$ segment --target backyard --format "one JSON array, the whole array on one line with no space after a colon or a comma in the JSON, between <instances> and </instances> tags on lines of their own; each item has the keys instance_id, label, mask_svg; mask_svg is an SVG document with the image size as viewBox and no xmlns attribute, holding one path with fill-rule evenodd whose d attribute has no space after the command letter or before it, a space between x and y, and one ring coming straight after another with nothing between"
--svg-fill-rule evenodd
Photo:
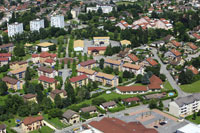
<instances>
[{"instance_id":1,"label":"backyard","mask_svg":"<svg viewBox=\"0 0 200 133\"><path fill-rule=\"evenodd\" d=\"M197 81L191 84L181 85L180 84L181 89L185 92L190 93L200 92L200 80L198 81Z\"/></svg>"},{"instance_id":2,"label":"backyard","mask_svg":"<svg viewBox=\"0 0 200 133\"><path fill-rule=\"evenodd\" d=\"M197 116L197 112L196 114L196 119L193 119L193 115L187 116L186 119L194 123L199 124L200 124L200 116Z\"/></svg>"},{"instance_id":3,"label":"backyard","mask_svg":"<svg viewBox=\"0 0 200 133\"><path fill-rule=\"evenodd\" d=\"M44 126L38 130L35 130L29 133L39 133L37 132L46 133L53 133L55 131L53 130L47 126Z\"/></svg>"}]
</instances>

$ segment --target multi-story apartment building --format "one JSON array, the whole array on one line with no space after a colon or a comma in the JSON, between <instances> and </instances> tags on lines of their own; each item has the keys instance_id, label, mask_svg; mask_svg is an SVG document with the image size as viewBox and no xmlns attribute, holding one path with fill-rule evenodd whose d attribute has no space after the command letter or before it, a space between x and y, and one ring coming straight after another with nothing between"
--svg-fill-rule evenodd
<instances>
[{"instance_id":1,"label":"multi-story apartment building","mask_svg":"<svg viewBox=\"0 0 200 133\"><path fill-rule=\"evenodd\" d=\"M44 28L44 20L43 19L39 20L41 19L38 19L30 21L30 30L33 31L38 31L42 28Z\"/></svg>"},{"instance_id":2,"label":"multi-story apartment building","mask_svg":"<svg viewBox=\"0 0 200 133\"><path fill-rule=\"evenodd\" d=\"M123 62L122 62L118 60L106 59L104 63L104 68L108 66L109 67L113 68L114 69L119 69L117 70L121 71Z\"/></svg>"},{"instance_id":3,"label":"multi-story apartment building","mask_svg":"<svg viewBox=\"0 0 200 133\"><path fill-rule=\"evenodd\" d=\"M175 116L180 117L180 116L183 117L193 114L195 112L196 112L200 110L200 93L194 93L194 94L184 97L180 97L173 101L169 103L169 113Z\"/></svg>"},{"instance_id":4,"label":"multi-story apartment building","mask_svg":"<svg viewBox=\"0 0 200 133\"><path fill-rule=\"evenodd\" d=\"M51 27L65 28L64 27L65 25L64 20L64 16L62 15L55 15L57 16L52 16L51 19Z\"/></svg>"},{"instance_id":5,"label":"multi-story apartment building","mask_svg":"<svg viewBox=\"0 0 200 133\"><path fill-rule=\"evenodd\" d=\"M53 77L58 76L58 72L52 68L44 67L42 66L38 68L38 76L45 76L51 78L55 78Z\"/></svg>"},{"instance_id":6,"label":"multi-story apartment building","mask_svg":"<svg viewBox=\"0 0 200 133\"><path fill-rule=\"evenodd\" d=\"M8 36L11 37L15 36L15 35L23 33L23 24L21 23L16 22L12 24L8 24L7 29L8 27Z\"/></svg>"}]
</instances>

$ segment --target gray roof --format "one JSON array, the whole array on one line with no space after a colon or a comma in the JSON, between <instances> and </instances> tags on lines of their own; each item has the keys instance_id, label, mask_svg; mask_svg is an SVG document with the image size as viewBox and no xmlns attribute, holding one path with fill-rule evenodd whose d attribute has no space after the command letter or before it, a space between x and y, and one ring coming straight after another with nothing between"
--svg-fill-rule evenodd
<instances>
[{"instance_id":1,"label":"gray roof","mask_svg":"<svg viewBox=\"0 0 200 133\"><path fill-rule=\"evenodd\" d=\"M181 106L193 103L195 101L199 101L200 99L200 93L194 93L194 94L184 97L180 97L175 100L175 101L180 108Z\"/></svg>"},{"instance_id":2,"label":"gray roof","mask_svg":"<svg viewBox=\"0 0 200 133\"><path fill-rule=\"evenodd\" d=\"M65 112L64 113L62 116L67 119L69 119L75 114L76 114L78 113L72 110L68 110Z\"/></svg>"},{"instance_id":3,"label":"gray roof","mask_svg":"<svg viewBox=\"0 0 200 133\"><path fill-rule=\"evenodd\" d=\"M91 106L82 108L81 109L82 112L87 112L96 111L98 109L94 106Z\"/></svg>"},{"instance_id":4,"label":"gray roof","mask_svg":"<svg viewBox=\"0 0 200 133\"><path fill-rule=\"evenodd\" d=\"M105 109L106 108L110 106L115 106L116 104L116 102L115 101L112 101L108 102L102 103L102 105Z\"/></svg>"}]
</instances>

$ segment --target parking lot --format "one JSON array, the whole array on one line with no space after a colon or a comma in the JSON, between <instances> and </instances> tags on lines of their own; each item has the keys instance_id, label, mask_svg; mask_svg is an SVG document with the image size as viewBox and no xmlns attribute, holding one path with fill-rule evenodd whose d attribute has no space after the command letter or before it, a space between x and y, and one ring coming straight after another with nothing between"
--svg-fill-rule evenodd
<instances>
[{"instance_id":1,"label":"parking lot","mask_svg":"<svg viewBox=\"0 0 200 133\"><path fill-rule=\"evenodd\" d=\"M178 119L169 115L158 110L151 110L148 109L144 110L140 110L130 113L129 116L122 116L116 117L124 121L129 122L138 121L142 123L142 124L148 128L154 128L161 133L172 133L176 131L176 129L177 129L182 126L187 124L187 122L178 122Z\"/></svg>"}]
</instances>

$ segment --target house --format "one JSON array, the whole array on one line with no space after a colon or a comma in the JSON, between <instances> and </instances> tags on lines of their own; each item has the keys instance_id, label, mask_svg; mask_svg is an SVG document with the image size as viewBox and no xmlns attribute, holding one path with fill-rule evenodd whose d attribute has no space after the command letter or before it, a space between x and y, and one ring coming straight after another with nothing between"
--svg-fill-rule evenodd
<instances>
[{"instance_id":1,"label":"house","mask_svg":"<svg viewBox=\"0 0 200 133\"><path fill-rule=\"evenodd\" d=\"M54 90L56 88L57 82L54 78L50 78L45 76L40 76L39 79L40 82L46 90L48 88L50 87Z\"/></svg>"},{"instance_id":2,"label":"house","mask_svg":"<svg viewBox=\"0 0 200 133\"><path fill-rule=\"evenodd\" d=\"M119 27L120 27L121 30L125 30L127 28L131 28L131 24L130 26L126 21L122 20L117 24L114 26Z\"/></svg>"},{"instance_id":3,"label":"house","mask_svg":"<svg viewBox=\"0 0 200 133\"><path fill-rule=\"evenodd\" d=\"M16 69L9 72L10 75L14 75L15 76L19 79L21 79L25 77L25 74L27 67L21 67L23 68Z\"/></svg>"},{"instance_id":4,"label":"house","mask_svg":"<svg viewBox=\"0 0 200 133\"><path fill-rule=\"evenodd\" d=\"M10 69L14 70L22 68L27 68L28 67L28 63L25 61L17 61L9 63Z\"/></svg>"},{"instance_id":5,"label":"house","mask_svg":"<svg viewBox=\"0 0 200 133\"><path fill-rule=\"evenodd\" d=\"M165 93L155 93L157 94L153 94L145 95L144 98L145 100L158 99L164 98L166 95Z\"/></svg>"},{"instance_id":6,"label":"house","mask_svg":"<svg viewBox=\"0 0 200 133\"><path fill-rule=\"evenodd\" d=\"M177 48L181 46L181 43L176 41L177 40L171 40L171 44L174 45L171 47Z\"/></svg>"},{"instance_id":7,"label":"house","mask_svg":"<svg viewBox=\"0 0 200 133\"><path fill-rule=\"evenodd\" d=\"M91 69L97 66L96 61L97 60L87 60L89 61L80 62L77 66L77 68L83 67L89 69Z\"/></svg>"},{"instance_id":8,"label":"house","mask_svg":"<svg viewBox=\"0 0 200 133\"><path fill-rule=\"evenodd\" d=\"M73 77L68 80L70 81L72 86L75 88L80 87L85 85L85 87L88 83L88 77L85 75L78 75L80 76Z\"/></svg>"},{"instance_id":9,"label":"house","mask_svg":"<svg viewBox=\"0 0 200 133\"><path fill-rule=\"evenodd\" d=\"M0 124L0 133L6 133L6 125L2 124Z\"/></svg>"},{"instance_id":10,"label":"house","mask_svg":"<svg viewBox=\"0 0 200 133\"><path fill-rule=\"evenodd\" d=\"M65 112L64 112L62 116L67 122L68 123L72 125L80 122L80 115L76 112L72 110L68 109L70 110L68 110Z\"/></svg>"},{"instance_id":11,"label":"house","mask_svg":"<svg viewBox=\"0 0 200 133\"><path fill-rule=\"evenodd\" d=\"M79 76L82 75L87 75L87 76L90 80L95 81L95 76L97 72L96 72L93 70L82 67L78 69L77 70Z\"/></svg>"},{"instance_id":12,"label":"house","mask_svg":"<svg viewBox=\"0 0 200 133\"><path fill-rule=\"evenodd\" d=\"M136 55L132 54L128 54L128 58L130 59L130 62L138 63L139 61L139 59Z\"/></svg>"},{"instance_id":13,"label":"house","mask_svg":"<svg viewBox=\"0 0 200 133\"><path fill-rule=\"evenodd\" d=\"M128 40L123 40L121 41L120 42L121 46L126 46L131 45L131 42Z\"/></svg>"},{"instance_id":14,"label":"house","mask_svg":"<svg viewBox=\"0 0 200 133\"><path fill-rule=\"evenodd\" d=\"M163 38L163 40L166 44L167 43L175 39L172 35L167 35L167 36Z\"/></svg>"},{"instance_id":15,"label":"house","mask_svg":"<svg viewBox=\"0 0 200 133\"><path fill-rule=\"evenodd\" d=\"M31 117L26 117L23 121L21 125L22 129L22 131L26 133L36 130L40 129L42 126L45 126L44 119L43 121L43 116L38 116L34 117L30 116Z\"/></svg>"},{"instance_id":16,"label":"house","mask_svg":"<svg viewBox=\"0 0 200 133\"><path fill-rule=\"evenodd\" d=\"M110 37L93 37L94 46L95 45L99 46L104 45L109 45L110 43Z\"/></svg>"},{"instance_id":17,"label":"house","mask_svg":"<svg viewBox=\"0 0 200 133\"><path fill-rule=\"evenodd\" d=\"M8 87L9 88L16 90L15 91L19 90L23 88L23 82L13 78L6 76L2 78L2 81L4 81Z\"/></svg>"},{"instance_id":18,"label":"house","mask_svg":"<svg viewBox=\"0 0 200 133\"><path fill-rule=\"evenodd\" d=\"M164 41L160 40L158 41L153 42L149 45L153 47L158 47L158 48L164 45L166 43Z\"/></svg>"},{"instance_id":19,"label":"house","mask_svg":"<svg viewBox=\"0 0 200 133\"><path fill-rule=\"evenodd\" d=\"M128 71L134 73L134 75L138 75L139 74L143 75L144 73L144 68L140 65L132 64L128 63L124 63L126 64L123 64L122 69L122 71Z\"/></svg>"},{"instance_id":20,"label":"house","mask_svg":"<svg viewBox=\"0 0 200 133\"><path fill-rule=\"evenodd\" d=\"M197 42L200 41L200 35L196 33L194 33L193 32L192 37L196 39Z\"/></svg>"},{"instance_id":21,"label":"house","mask_svg":"<svg viewBox=\"0 0 200 133\"><path fill-rule=\"evenodd\" d=\"M152 58L150 57L146 59L146 60L150 66L155 66L159 64Z\"/></svg>"},{"instance_id":22,"label":"house","mask_svg":"<svg viewBox=\"0 0 200 133\"><path fill-rule=\"evenodd\" d=\"M50 98L54 103L54 100L56 96L56 95L60 95L61 98L66 98L67 96L67 92L66 91L62 89L63 90L54 89L56 90L53 90L50 94Z\"/></svg>"},{"instance_id":23,"label":"house","mask_svg":"<svg viewBox=\"0 0 200 133\"><path fill-rule=\"evenodd\" d=\"M191 70L194 75L200 74L199 73L199 71L193 66L191 65L186 68L190 70Z\"/></svg>"},{"instance_id":24,"label":"house","mask_svg":"<svg viewBox=\"0 0 200 133\"><path fill-rule=\"evenodd\" d=\"M175 116L179 117L183 117L193 114L194 112L198 112L200 109L200 93L194 93L194 94L183 97L180 97L173 101L169 103L169 113Z\"/></svg>"},{"instance_id":25,"label":"house","mask_svg":"<svg viewBox=\"0 0 200 133\"><path fill-rule=\"evenodd\" d=\"M12 52L14 48L14 44L12 43L8 43L10 44L4 44L0 46L0 50L5 50L10 53Z\"/></svg>"},{"instance_id":26,"label":"house","mask_svg":"<svg viewBox=\"0 0 200 133\"><path fill-rule=\"evenodd\" d=\"M168 54L167 52L165 55L166 56L167 56L174 59L181 56L182 55L179 51L175 49L171 49Z\"/></svg>"},{"instance_id":27,"label":"house","mask_svg":"<svg viewBox=\"0 0 200 133\"><path fill-rule=\"evenodd\" d=\"M148 86L117 86L115 91L117 92L115 93L124 94L143 94L149 91L147 87Z\"/></svg>"},{"instance_id":28,"label":"house","mask_svg":"<svg viewBox=\"0 0 200 133\"><path fill-rule=\"evenodd\" d=\"M164 87L162 85L163 83L163 82L160 78L155 75L153 75L149 78L150 84L148 85L148 89L152 91L159 91L162 90L160 89Z\"/></svg>"},{"instance_id":29,"label":"house","mask_svg":"<svg viewBox=\"0 0 200 133\"><path fill-rule=\"evenodd\" d=\"M46 66L49 66L54 67L56 65L56 61L52 59L46 59L44 62L45 67Z\"/></svg>"},{"instance_id":30,"label":"house","mask_svg":"<svg viewBox=\"0 0 200 133\"><path fill-rule=\"evenodd\" d=\"M137 97L132 97L130 98L122 99L122 103L126 105L131 105L132 103L136 103L140 102L140 99Z\"/></svg>"},{"instance_id":31,"label":"house","mask_svg":"<svg viewBox=\"0 0 200 133\"><path fill-rule=\"evenodd\" d=\"M106 110L111 109L115 107L117 107L117 105L115 101L111 101L103 103L99 106L103 109Z\"/></svg>"},{"instance_id":32,"label":"house","mask_svg":"<svg viewBox=\"0 0 200 133\"><path fill-rule=\"evenodd\" d=\"M51 78L55 78L53 77L58 76L58 72L52 68L49 68L47 67L42 66L38 68L38 76L45 76Z\"/></svg>"},{"instance_id":33,"label":"house","mask_svg":"<svg viewBox=\"0 0 200 133\"><path fill-rule=\"evenodd\" d=\"M8 58L9 62L11 59L12 54L10 53L0 53L0 58Z\"/></svg>"},{"instance_id":34,"label":"house","mask_svg":"<svg viewBox=\"0 0 200 133\"><path fill-rule=\"evenodd\" d=\"M104 117L104 118L99 121L93 121L88 124L85 132L89 132L102 133L113 133L113 131L117 133L131 133L135 132L136 133L157 133L159 132L152 128L147 128L139 122L131 122L127 123L117 118Z\"/></svg>"},{"instance_id":35,"label":"house","mask_svg":"<svg viewBox=\"0 0 200 133\"><path fill-rule=\"evenodd\" d=\"M95 80L98 82L102 83L104 85L111 85L113 87L118 86L118 81L119 83L118 79L119 81L118 76L116 76L104 73L100 72L99 71L96 75Z\"/></svg>"},{"instance_id":36,"label":"house","mask_svg":"<svg viewBox=\"0 0 200 133\"><path fill-rule=\"evenodd\" d=\"M0 67L1 67L8 64L9 62L9 58L6 58L0 57Z\"/></svg>"},{"instance_id":37,"label":"house","mask_svg":"<svg viewBox=\"0 0 200 133\"><path fill-rule=\"evenodd\" d=\"M55 61L57 59L57 55L55 54L50 53L46 52L42 52L39 54L32 54L32 62L35 63L46 63L44 62L48 59L53 59Z\"/></svg>"},{"instance_id":38,"label":"house","mask_svg":"<svg viewBox=\"0 0 200 133\"><path fill-rule=\"evenodd\" d=\"M73 19L78 17L81 11L81 9L79 8L73 8L71 11L72 17Z\"/></svg>"},{"instance_id":39,"label":"house","mask_svg":"<svg viewBox=\"0 0 200 133\"><path fill-rule=\"evenodd\" d=\"M74 50L75 51L83 51L84 47L84 41L82 40L75 40L74 43L74 48L73 46Z\"/></svg>"},{"instance_id":40,"label":"house","mask_svg":"<svg viewBox=\"0 0 200 133\"><path fill-rule=\"evenodd\" d=\"M39 63L40 58L38 54L32 54L32 59L31 57L32 62L36 64Z\"/></svg>"},{"instance_id":41,"label":"house","mask_svg":"<svg viewBox=\"0 0 200 133\"><path fill-rule=\"evenodd\" d=\"M44 42L37 44L36 49L38 49L38 47L41 47L41 51L45 52L48 51L49 51L49 47L55 45L52 43L47 42Z\"/></svg>"},{"instance_id":42,"label":"house","mask_svg":"<svg viewBox=\"0 0 200 133\"><path fill-rule=\"evenodd\" d=\"M90 106L88 107L84 107L80 109L80 112L83 113L89 113L90 115L95 113L99 113L97 112L97 108L94 106Z\"/></svg>"},{"instance_id":43,"label":"house","mask_svg":"<svg viewBox=\"0 0 200 133\"><path fill-rule=\"evenodd\" d=\"M176 130L176 133L199 133L200 129L200 126L196 124L190 123L186 124L185 126L183 126Z\"/></svg>"},{"instance_id":44,"label":"house","mask_svg":"<svg viewBox=\"0 0 200 133\"><path fill-rule=\"evenodd\" d=\"M187 51L189 53L196 53L198 49L198 48L194 43L190 42L189 41L185 47L184 46L186 52Z\"/></svg>"},{"instance_id":45,"label":"house","mask_svg":"<svg viewBox=\"0 0 200 133\"><path fill-rule=\"evenodd\" d=\"M107 59L104 61L104 68L108 66L109 67L113 68L114 69L118 69L120 72L122 68L122 62L117 60Z\"/></svg>"},{"instance_id":46,"label":"house","mask_svg":"<svg viewBox=\"0 0 200 133\"><path fill-rule=\"evenodd\" d=\"M88 47L88 52L87 50L88 55L94 55L92 56L99 55L104 55L105 52L107 47Z\"/></svg>"},{"instance_id":47,"label":"house","mask_svg":"<svg viewBox=\"0 0 200 133\"><path fill-rule=\"evenodd\" d=\"M60 58L60 62L61 64L64 60L64 64L68 64L68 60L71 64L72 63L77 60L74 58L69 58L71 57L67 58L69 57L61 59Z\"/></svg>"},{"instance_id":48,"label":"house","mask_svg":"<svg viewBox=\"0 0 200 133\"><path fill-rule=\"evenodd\" d=\"M34 94L28 93L30 94L25 94L23 97L25 102L33 102L37 103L37 99L36 96L38 95Z\"/></svg>"}]
</instances>

